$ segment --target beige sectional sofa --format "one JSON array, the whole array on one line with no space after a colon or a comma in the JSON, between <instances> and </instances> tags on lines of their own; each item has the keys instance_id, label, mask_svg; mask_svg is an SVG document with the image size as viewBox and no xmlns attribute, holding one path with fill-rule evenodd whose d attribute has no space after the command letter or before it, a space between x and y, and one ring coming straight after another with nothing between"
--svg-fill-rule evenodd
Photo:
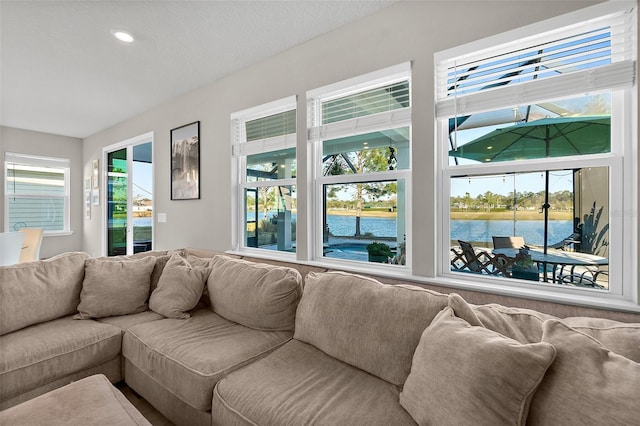
<instances>
[{"instance_id":1,"label":"beige sectional sofa","mask_svg":"<svg viewBox=\"0 0 640 426\"><path fill-rule=\"evenodd\" d=\"M123 380L173 422L184 425L489 424L631 424L640 417L640 323L633 314L622 314L624 321L584 317L565 318L527 308L477 303L485 295L457 294L404 283L384 284L373 278L296 264L245 260L207 251L189 249L169 252L150 252L127 257L93 259L82 253L68 253L48 260L0 268L0 406L2 410L91 374L104 373L113 383Z\"/></svg>"}]
</instances>

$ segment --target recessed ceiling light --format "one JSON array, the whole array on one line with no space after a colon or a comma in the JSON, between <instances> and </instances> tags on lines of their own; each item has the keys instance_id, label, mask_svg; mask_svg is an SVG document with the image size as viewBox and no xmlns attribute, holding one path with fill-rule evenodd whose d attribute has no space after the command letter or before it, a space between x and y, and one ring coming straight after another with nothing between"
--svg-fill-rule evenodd
<instances>
[{"instance_id":1,"label":"recessed ceiling light","mask_svg":"<svg viewBox=\"0 0 640 426\"><path fill-rule=\"evenodd\" d=\"M123 42L127 43L131 43L135 40L132 34L129 33L125 31L119 30L112 30L111 32L114 37Z\"/></svg>"}]
</instances>

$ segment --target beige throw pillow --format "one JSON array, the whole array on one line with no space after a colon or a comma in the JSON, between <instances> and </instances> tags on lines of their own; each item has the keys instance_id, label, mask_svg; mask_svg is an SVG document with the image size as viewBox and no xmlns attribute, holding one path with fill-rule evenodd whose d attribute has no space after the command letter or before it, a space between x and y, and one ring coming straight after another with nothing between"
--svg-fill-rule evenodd
<instances>
[{"instance_id":1,"label":"beige throw pillow","mask_svg":"<svg viewBox=\"0 0 640 426\"><path fill-rule=\"evenodd\" d=\"M31 325L36 324L72 314L77 311L84 274L84 264L89 255L85 253L73 252L58 255L46 260L25 263L9 266L0 267L0 336Z\"/></svg>"},{"instance_id":2,"label":"beige throw pillow","mask_svg":"<svg viewBox=\"0 0 640 426\"><path fill-rule=\"evenodd\" d=\"M135 260L151 256L155 258L156 262L151 276L150 289L151 293L156 288L160 277L166 264L171 256L165 251L148 251L146 252L142 252L131 255L124 255L104 257L97 258L100 260L117 261L122 261Z\"/></svg>"},{"instance_id":3,"label":"beige throw pillow","mask_svg":"<svg viewBox=\"0 0 640 426\"><path fill-rule=\"evenodd\" d=\"M149 296L150 278L156 262L155 258L150 256L144 258L119 261L114 261L98 259L86 259L85 264L85 274L80 295L80 302L78 306L78 313L74 318L78 319L97 318L137 313L147 310L147 304L145 303Z\"/></svg>"},{"instance_id":4,"label":"beige throw pillow","mask_svg":"<svg viewBox=\"0 0 640 426\"><path fill-rule=\"evenodd\" d=\"M592 337L568 326L559 321L551 320L544 324L542 341L553 344L557 350L557 358L548 371L533 399L527 425L636 425L640 419L640 364L613 352Z\"/></svg>"},{"instance_id":5,"label":"beige throw pillow","mask_svg":"<svg viewBox=\"0 0 640 426\"><path fill-rule=\"evenodd\" d=\"M192 266L187 260L176 253L172 255L167 263L159 280L157 288L152 293L149 302L149 308L154 311L168 318L183 319L189 319L191 315L186 312L194 308L197 304L202 294L204 286L211 271L211 266Z\"/></svg>"},{"instance_id":6,"label":"beige throw pillow","mask_svg":"<svg viewBox=\"0 0 640 426\"><path fill-rule=\"evenodd\" d=\"M530 402L535 391L555 357L555 350L551 344L545 343L522 344L483 327L472 326L464 320L456 317L452 309L448 307L437 315L430 326L425 329L414 355L411 370L400 396L400 402L419 425L525 425Z\"/></svg>"}]
</instances>

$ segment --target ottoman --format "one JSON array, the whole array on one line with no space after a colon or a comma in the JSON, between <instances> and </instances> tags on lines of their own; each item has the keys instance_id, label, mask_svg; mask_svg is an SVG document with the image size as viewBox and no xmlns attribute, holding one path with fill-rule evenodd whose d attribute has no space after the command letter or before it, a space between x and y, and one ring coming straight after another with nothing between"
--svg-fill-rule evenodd
<instances>
[{"instance_id":1,"label":"ottoman","mask_svg":"<svg viewBox=\"0 0 640 426\"><path fill-rule=\"evenodd\" d=\"M116 389L104 375L98 374L77 381L0 412L0 425L27 425L31 426L46 425L139 425L152 426L124 396L120 391Z\"/></svg>"}]
</instances>

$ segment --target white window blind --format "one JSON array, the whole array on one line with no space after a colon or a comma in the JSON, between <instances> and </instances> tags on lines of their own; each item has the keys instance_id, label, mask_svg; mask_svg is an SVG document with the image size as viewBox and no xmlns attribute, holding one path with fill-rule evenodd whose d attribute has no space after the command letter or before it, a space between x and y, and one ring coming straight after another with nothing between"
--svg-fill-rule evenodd
<instances>
[{"instance_id":1,"label":"white window blind","mask_svg":"<svg viewBox=\"0 0 640 426\"><path fill-rule=\"evenodd\" d=\"M357 93L322 102L322 123L325 124L347 120L365 116L409 107L410 103L409 82L406 80Z\"/></svg>"},{"instance_id":2,"label":"white window blind","mask_svg":"<svg viewBox=\"0 0 640 426\"><path fill-rule=\"evenodd\" d=\"M405 63L310 91L307 95L308 103L308 120L309 130L308 139L312 141L357 135L379 131L392 127L403 127L411 124L410 63Z\"/></svg>"},{"instance_id":3,"label":"white window blind","mask_svg":"<svg viewBox=\"0 0 640 426\"><path fill-rule=\"evenodd\" d=\"M69 229L69 179L70 161L66 159L41 157L7 153L5 157L5 188L6 210L5 228L9 230L17 230L23 227L33 227L42 228L46 231L65 231Z\"/></svg>"},{"instance_id":4,"label":"white window blind","mask_svg":"<svg viewBox=\"0 0 640 426\"><path fill-rule=\"evenodd\" d=\"M517 105L533 103L546 99L564 97L580 92L593 92L632 85L635 81L635 40L629 35L634 11L628 2L620 2L617 6L605 5L618 8L600 17L600 8L591 8L582 23L566 26L559 30L550 30L487 49L475 50L471 44L466 47L467 52L447 57L454 52L446 51L436 55L437 97L436 115L440 118L481 112L506 105Z\"/></svg>"},{"instance_id":5,"label":"white window blind","mask_svg":"<svg viewBox=\"0 0 640 426\"><path fill-rule=\"evenodd\" d=\"M246 140L247 142L295 133L296 131L296 113L295 109L291 110L245 122L246 136Z\"/></svg>"},{"instance_id":6,"label":"white window blind","mask_svg":"<svg viewBox=\"0 0 640 426\"><path fill-rule=\"evenodd\" d=\"M231 115L232 131L232 156L242 156L265 152L291 148L295 147L296 141L296 97L291 97L235 113Z\"/></svg>"}]
</instances>

